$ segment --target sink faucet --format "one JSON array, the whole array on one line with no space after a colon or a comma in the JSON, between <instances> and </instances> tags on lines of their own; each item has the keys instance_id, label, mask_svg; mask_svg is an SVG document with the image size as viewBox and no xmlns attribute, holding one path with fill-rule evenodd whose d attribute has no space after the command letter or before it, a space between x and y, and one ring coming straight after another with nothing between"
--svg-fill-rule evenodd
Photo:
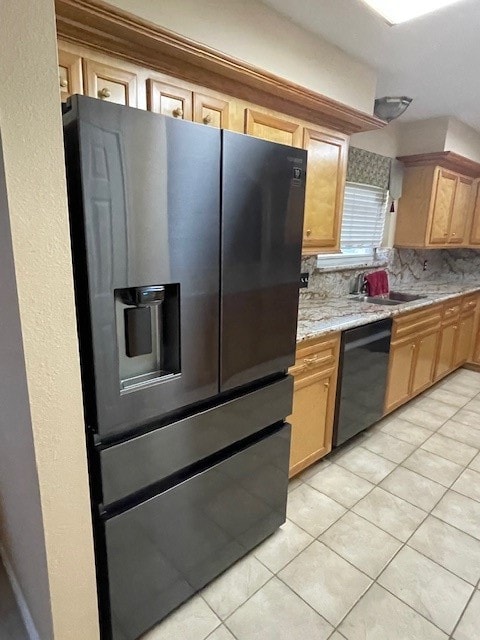
<instances>
[{"instance_id":1,"label":"sink faucet","mask_svg":"<svg viewBox=\"0 0 480 640\"><path fill-rule=\"evenodd\" d=\"M361 272L356 277L351 280L350 291L351 294L358 294L366 292L366 284L365 273Z\"/></svg>"}]
</instances>

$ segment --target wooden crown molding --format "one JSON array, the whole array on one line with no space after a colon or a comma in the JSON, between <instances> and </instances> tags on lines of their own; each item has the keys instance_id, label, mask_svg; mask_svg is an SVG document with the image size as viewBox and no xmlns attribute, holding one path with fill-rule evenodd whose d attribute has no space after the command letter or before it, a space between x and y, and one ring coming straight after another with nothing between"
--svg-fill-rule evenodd
<instances>
[{"instance_id":1,"label":"wooden crown molding","mask_svg":"<svg viewBox=\"0 0 480 640\"><path fill-rule=\"evenodd\" d=\"M398 157L397 160L401 161L406 167L432 165L440 166L440 167L475 178L480 177L480 164L451 151L444 151L442 152L437 152Z\"/></svg>"},{"instance_id":2,"label":"wooden crown molding","mask_svg":"<svg viewBox=\"0 0 480 640\"><path fill-rule=\"evenodd\" d=\"M64 40L89 47L124 59L129 61L260 105L299 118L348 134L381 128L387 124L378 118L348 106L244 62L177 34L99 0L55 0L58 36Z\"/></svg>"}]
</instances>

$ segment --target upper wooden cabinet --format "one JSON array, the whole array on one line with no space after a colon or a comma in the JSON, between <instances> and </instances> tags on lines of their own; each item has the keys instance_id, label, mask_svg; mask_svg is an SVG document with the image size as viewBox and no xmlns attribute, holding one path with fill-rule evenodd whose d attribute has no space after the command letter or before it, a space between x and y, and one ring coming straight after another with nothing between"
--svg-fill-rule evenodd
<instances>
[{"instance_id":1,"label":"upper wooden cabinet","mask_svg":"<svg viewBox=\"0 0 480 640\"><path fill-rule=\"evenodd\" d=\"M245 133L274 142L297 147L301 147L302 141L302 128L300 124L279 117L275 115L250 109L245 109Z\"/></svg>"},{"instance_id":2,"label":"upper wooden cabinet","mask_svg":"<svg viewBox=\"0 0 480 640\"><path fill-rule=\"evenodd\" d=\"M95 61L87 59L83 59L85 89L85 93L90 96L114 103L136 107L137 105L137 78L135 74L118 67L108 65Z\"/></svg>"},{"instance_id":3,"label":"upper wooden cabinet","mask_svg":"<svg viewBox=\"0 0 480 640\"><path fill-rule=\"evenodd\" d=\"M476 180L473 189L473 207L472 220L470 229L469 242L470 245L475 246L480 245L480 180Z\"/></svg>"},{"instance_id":4,"label":"upper wooden cabinet","mask_svg":"<svg viewBox=\"0 0 480 640\"><path fill-rule=\"evenodd\" d=\"M58 52L59 70L59 89L62 102L64 102L70 95L83 93L82 65L80 56L69 52L59 48Z\"/></svg>"},{"instance_id":5,"label":"upper wooden cabinet","mask_svg":"<svg viewBox=\"0 0 480 640\"><path fill-rule=\"evenodd\" d=\"M321 129L305 128L304 133L303 146L308 152L304 232L304 253L316 253L327 250L332 252L339 251L341 219L342 215L348 152L348 137Z\"/></svg>"},{"instance_id":6,"label":"upper wooden cabinet","mask_svg":"<svg viewBox=\"0 0 480 640\"><path fill-rule=\"evenodd\" d=\"M184 88L162 82L150 79L147 82L147 106L150 111L161 114L170 116L181 119L192 120L193 91Z\"/></svg>"},{"instance_id":7,"label":"upper wooden cabinet","mask_svg":"<svg viewBox=\"0 0 480 640\"><path fill-rule=\"evenodd\" d=\"M201 123L218 128L229 129L229 102L215 97L200 93L194 92L193 99L193 118L195 122Z\"/></svg>"},{"instance_id":8,"label":"upper wooden cabinet","mask_svg":"<svg viewBox=\"0 0 480 640\"><path fill-rule=\"evenodd\" d=\"M470 242L469 231L471 223L473 186L474 178L441 166L414 164L406 167L403 184L403 192L399 202L395 240L395 245L401 247L430 247L434 248L460 246L469 246ZM480 243L480 228L478 231Z\"/></svg>"}]
</instances>

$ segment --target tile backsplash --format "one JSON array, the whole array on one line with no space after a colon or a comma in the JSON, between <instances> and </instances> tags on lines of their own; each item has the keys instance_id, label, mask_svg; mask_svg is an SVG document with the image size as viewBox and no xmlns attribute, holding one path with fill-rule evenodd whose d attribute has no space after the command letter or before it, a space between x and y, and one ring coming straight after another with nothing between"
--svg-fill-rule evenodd
<instances>
[{"instance_id":1,"label":"tile backsplash","mask_svg":"<svg viewBox=\"0 0 480 640\"><path fill-rule=\"evenodd\" d=\"M309 297L313 294L325 297L338 297L348 294L350 282L358 273L375 271L380 268L385 268L389 274L390 287L403 286L421 281L462 282L480 279L480 250L463 249L445 250L421 250L388 248L379 250L378 259L374 266L367 267L360 265L343 269L318 269L316 256L306 256L302 258L302 271L308 271L310 275L309 285L307 289L302 289L300 295L304 297Z\"/></svg>"}]
</instances>

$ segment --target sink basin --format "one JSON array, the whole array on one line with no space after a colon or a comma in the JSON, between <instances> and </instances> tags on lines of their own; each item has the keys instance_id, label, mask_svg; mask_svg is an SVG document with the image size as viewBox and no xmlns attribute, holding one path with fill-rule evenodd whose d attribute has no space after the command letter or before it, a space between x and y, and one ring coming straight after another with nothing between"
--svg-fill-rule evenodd
<instances>
[{"instance_id":1,"label":"sink basin","mask_svg":"<svg viewBox=\"0 0 480 640\"><path fill-rule=\"evenodd\" d=\"M360 295L356 296L352 296L350 299L357 302L364 302L373 304L384 305L395 305L402 304L402 301L398 300L394 300L389 298L377 297L372 297L365 295Z\"/></svg>"},{"instance_id":2,"label":"sink basin","mask_svg":"<svg viewBox=\"0 0 480 640\"><path fill-rule=\"evenodd\" d=\"M423 295L419 295L403 293L391 291L386 298L397 301L404 302L408 302L426 298L427 297Z\"/></svg>"},{"instance_id":3,"label":"sink basin","mask_svg":"<svg viewBox=\"0 0 480 640\"><path fill-rule=\"evenodd\" d=\"M387 296L375 296L373 297L366 295L351 296L351 300L359 302L364 302L381 305L396 305L421 299L426 298L426 296L395 292L391 291Z\"/></svg>"}]
</instances>

